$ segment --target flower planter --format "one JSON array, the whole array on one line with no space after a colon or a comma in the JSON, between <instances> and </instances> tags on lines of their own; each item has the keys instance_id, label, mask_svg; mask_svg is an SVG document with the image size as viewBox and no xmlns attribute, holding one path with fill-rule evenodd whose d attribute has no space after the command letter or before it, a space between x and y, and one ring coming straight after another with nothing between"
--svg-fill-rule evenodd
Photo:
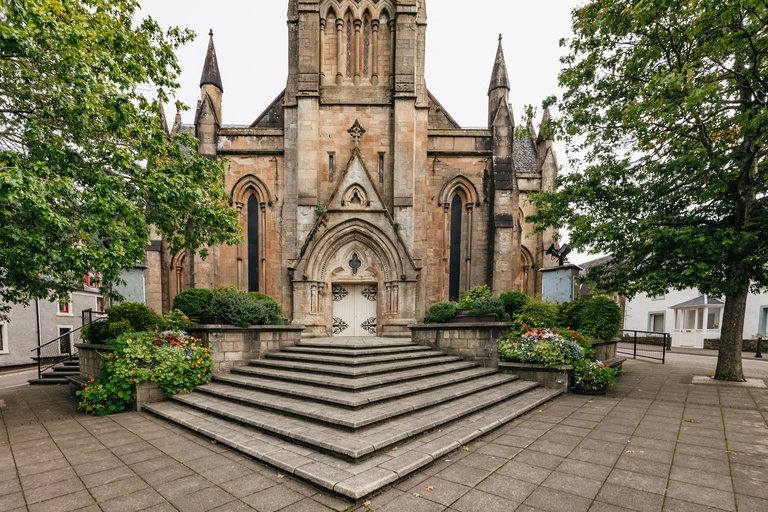
<instances>
[{"instance_id":1,"label":"flower planter","mask_svg":"<svg viewBox=\"0 0 768 512\"><path fill-rule=\"evenodd\" d=\"M498 368L500 373L508 373L516 375L522 380L538 382L542 387L550 389L560 389L565 393L573 392L573 377L574 369L573 365L564 365L557 367L549 367L533 363L511 362L500 362Z\"/></svg>"},{"instance_id":2,"label":"flower planter","mask_svg":"<svg viewBox=\"0 0 768 512\"><path fill-rule=\"evenodd\" d=\"M461 307L457 307L456 312L457 316L462 315L466 315L472 308Z\"/></svg>"},{"instance_id":3,"label":"flower planter","mask_svg":"<svg viewBox=\"0 0 768 512\"><path fill-rule=\"evenodd\" d=\"M476 315L457 315L457 316L446 321L445 323L449 324L464 323L490 323L496 321L496 314Z\"/></svg>"},{"instance_id":4,"label":"flower planter","mask_svg":"<svg viewBox=\"0 0 768 512\"><path fill-rule=\"evenodd\" d=\"M599 395L605 395L607 391L607 387L603 384L599 383L581 382L574 387L574 392L579 394L596 396Z\"/></svg>"}]
</instances>

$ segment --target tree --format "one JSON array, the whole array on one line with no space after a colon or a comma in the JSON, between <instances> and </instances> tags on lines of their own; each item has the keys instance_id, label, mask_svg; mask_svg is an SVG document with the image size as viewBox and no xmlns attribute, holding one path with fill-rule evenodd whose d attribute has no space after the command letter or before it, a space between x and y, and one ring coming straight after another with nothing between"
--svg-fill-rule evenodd
<instances>
[{"instance_id":1,"label":"tree","mask_svg":"<svg viewBox=\"0 0 768 512\"><path fill-rule=\"evenodd\" d=\"M570 47L559 80L565 91L559 108L562 116L550 126L570 143L577 172L565 177L558 192L541 194L533 199L540 209L530 220L543 226L570 227L572 245L582 250L611 253L621 265L608 271L604 265L589 272L588 278L606 289L622 291L630 297L640 292L660 294L672 289L697 288L703 293L726 298L716 376L716 380L743 381L741 361L742 335L748 293L768 286L768 170L765 153L768 140L768 109L765 102L768 85L768 11L764 0L595 0L573 11L573 38L560 44Z\"/></svg>"},{"instance_id":2,"label":"tree","mask_svg":"<svg viewBox=\"0 0 768 512\"><path fill-rule=\"evenodd\" d=\"M240 229L234 212L227 204L223 188L223 164L197 156L195 139L181 134L171 140L161 127L158 102L146 99L145 93L153 90L161 102L168 102L180 70L173 51L195 36L191 31L174 28L164 32L153 19L133 20L139 4L132 0L6 0L0 4L0 230L0 303L0 317L8 313L10 303L25 303L34 298L64 298L69 291L81 288L88 272L98 272L102 286L119 282L121 271L143 261L145 245L149 242L151 225L167 237L173 251L184 248L204 254L206 246L237 241Z\"/></svg>"}]
</instances>

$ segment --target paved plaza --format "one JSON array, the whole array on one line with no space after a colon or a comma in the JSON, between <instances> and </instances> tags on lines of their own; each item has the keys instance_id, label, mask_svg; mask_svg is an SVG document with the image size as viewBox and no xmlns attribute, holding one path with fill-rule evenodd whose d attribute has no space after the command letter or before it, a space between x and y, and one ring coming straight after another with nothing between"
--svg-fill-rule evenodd
<instances>
[{"instance_id":1,"label":"paved plaza","mask_svg":"<svg viewBox=\"0 0 768 512\"><path fill-rule=\"evenodd\" d=\"M65 386L0 388L0 510L7 511L251 511L387 510L405 512L450 510L463 511L579 512L584 511L768 511L768 389L691 384L693 375L712 375L716 358L672 353L666 364L627 360L624 375L606 397L562 396L455 452L361 504L343 500L147 414L130 412L102 418L82 415ZM744 360L747 377L768 378L768 361Z\"/></svg>"}]
</instances>

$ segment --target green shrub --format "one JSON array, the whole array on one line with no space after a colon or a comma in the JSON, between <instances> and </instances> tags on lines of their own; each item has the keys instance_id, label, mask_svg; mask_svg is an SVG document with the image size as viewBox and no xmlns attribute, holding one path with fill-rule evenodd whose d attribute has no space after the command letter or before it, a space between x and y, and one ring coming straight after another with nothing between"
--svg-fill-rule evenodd
<instances>
[{"instance_id":1,"label":"green shrub","mask_svg":"<svg viewBox=\"0 0 768 512\"><path fill-rule=\"evenodd\" d=\"M621 324L622 317L620 307L611 299L604 297L595 297L584 306L581 317L580 327L582 331L596 339L608 341L618 334Z\"/></svg>"},{"instance_id":2,"label":"green shrub","mask_svg":"<svg viewBox=\"0 0 768 512\"><path fill-rule=\"evenodd\" d=\"M166 325L165 319L143 304L135 303L122 303L107 310L108 317L104 320L90 324L83 329L81 337L88 343L108 343L124 333L135 332L143 332L149 330L163 330Z\"/></svg>"},{"instance_id":3,"label":"green shrub","mask_svg":"<svg viewBox=\"0 0 768 512\"><path fill-rule=\"evenodd\" d=\"M559 305L558 310L558 322L561 326L576 330L580 328L583 313L585 306L591 302L592 298L591 296L585 295L586 296L581 296L570 302L566 302Z\"/></svg>"},{"instance_id":4,"label":"green shrub","mask_svg":"<svg viewBox=\"0 0 768 512\"><path fill-rule=\"evenodd\" d=\"M515 316L515 320L532 328L536 328L549 329L555 326L558 318L558 308L555 304L536 298L530 300L518 310Z\"/></svg>"},{"instance_id":5,"label":"green shrub","mask_svg":"<svg viewBox=\"0 0 768 512\"><path fill-rule=\"evenodd\" d=\"M450 302L438 302L431 305L429 309L427 323L443 323L456 316L457 307L456 303Z\"/></svg>"},{"instance_id":6,"label":"green shrub","mask_svg":"<svg viewBox=\"0 0 768 512\"><path fill-rule=\"evenodd\" d=\"M215 290L209 310L211 314L221 316L230 324L242 327L247 327L251 325L283 325L283 320L280 305L273 298L261 300L249 293L239 291L233 288Z\"/></svg>"},{"instance_id":7,"label":"green shrub","mask_svg":"<svg viewBox=\"0 0 768 512\"><path fill-rule=\"evenodd\" d=\"M195 316L199 316L204 311L209 308L213 295L210 290L199 288L192 288L181 293L174 298L173 305L174 310L178 309L184 314L190 317Z\"/></svg>"},{"instance_id":8,"label":"green shrub","mask_svg":"<svg viewBox=\"0 0 768 512\"><path fill-rule=\"evenodd\" d=\"M503 302L497 298L487 298L476 300L473 305L473 309L466 314L471 315L477 315L496 314L496 320L500 320L504 317L505 313Z\"/></svg>"},{"instance_id":9,"label":"green shrub","mask_svg":"<svg viewBox=\"0 0 768 512\"><path fill-rule=\"evenodd\" d=\"M249 292L249 294L258 300L262 300L271 301L275 303L277 303L277 301L271 296L261 292Z\"/></svg>"},{"instance_id":10,"label":"green shrub","mask_svg":"<svg viewBox=\"0 0 768 512\"><path fill-rule=\"evenodd\" d=\"M489 286L484 285L482 286L474 286L470 291L462 290L460 293L460 301L468 297L474 301L490 298L492 296L492 292Z\"/></svg>"},{"instance_id":11,"label":"green shrub","mask_svg":"<svg viewBox=\"0 0 768 512\"><path fill-rule=\"evenodd\" d=\"M516 291L502 293L499 298L502 302L505 308L505 311L511 315L513 315L523 306L529 302L530 298L522 292Z\"/></svg>"}]
</instances>

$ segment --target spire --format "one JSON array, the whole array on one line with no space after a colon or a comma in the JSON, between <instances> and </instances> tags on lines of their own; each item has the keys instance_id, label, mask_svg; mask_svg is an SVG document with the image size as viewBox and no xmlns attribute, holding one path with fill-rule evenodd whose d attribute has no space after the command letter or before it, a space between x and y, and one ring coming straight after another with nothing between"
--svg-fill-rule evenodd
<instances>
[{"instance_id":1,"label":"spire","mask_svg":"<svg viewBox=\"0 0 768 512\"><path fill-rule=\"evenodd\" d=\"M488 93L490 94L494 89L502 87L506 88L508 91L510 88L509 79L502 47L502 36L500 33L499 38L499 43Z\"/></svg>"},{"instance_id":2,"label":"spire","mask_svg":"<svg viewBox=\"0 0 768 512\"><path fill-rule=\"evenodd\" d=\"M216 55L213 39L213 30L211 30L209 34L210 38L205 61L200 83L200 87L206 84L210 84L213 85L223 92L223 88Z\"/></svg>"}]
</instances>

